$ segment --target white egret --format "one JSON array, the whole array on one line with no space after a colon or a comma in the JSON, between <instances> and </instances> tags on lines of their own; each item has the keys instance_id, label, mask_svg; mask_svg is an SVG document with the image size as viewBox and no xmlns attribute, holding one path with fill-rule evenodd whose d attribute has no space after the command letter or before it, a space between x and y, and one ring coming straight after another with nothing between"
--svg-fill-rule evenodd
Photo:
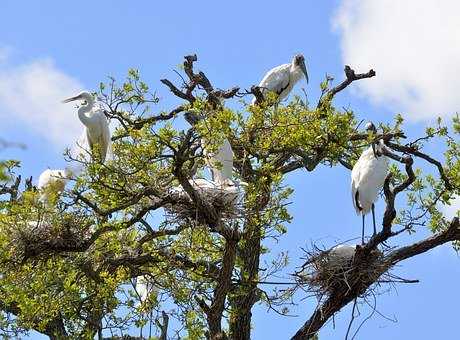
<instances>
[{"instance_id":1,"label":"white egret","mask_svg":"<svg viewBox=\"0 0 460 340\"><path fill-rule=\"evenodd\" d=\"M82 153L76 158L84 157L84 153L90 152L94 160L94 154L95 146L99 153L99 158L102 162L112 157L111 136L109 128L109 124L103 110L96 105L94 96L88 92L84 91L75 96L64 100L63 103L67 103L73 101L83 101L83 105L78 110L78 116L80 120L85 127L82 140L79 143L84 145L78 145Z\"/></svg>"},{"instance_id":2,"label":"white egret","mask_svg":"<svg viewBox=\"0 0 460 340\"><path fill-rule=\"evenodd\" d=\"M219 200L223 203L227 205L234 204L238 202L241 198L241 194L242 190L235 182L229 179L222 182L218 182L200 178L188 180L195 190L208 199L212 201ZM182 194L185 192L182 187L175 187L172 192L176 194Z\"/></svg>"},{"instance_id":3,"label":"white egret","mask_svg":"<svg viewBox=\"0 0 460 340\"><path fill-rule=\"evenodd\" d=\"M364 151L354 166L351 173L351 187L353 204L357 214L362 214L362 244L364 241L365 215L372 211L374 234L376 233L375 214L375 208L374 204L383 185L388 172L389 161L387 157L381 153L385 146L382 139L365 150ZM366 124L366 130L376 133L376 127L371 123Z\"/></svg>"},{"instance_id":4,"label":"white egret","mask_svg":"<svg viewBox=\"0 0 460 340\"><path fill-rule=\"evenodd\" d=\"M277 94L280 101L287 97L295 85L301 78L304 75L308 84L308 75L304 57L302 54L298 54L293 57L292 62L278 66L270 70L264 77L258 86L261 88L261 92L265 95L269 91L274 92ZM256 100L254 97L252 104L254 104Z\"/></svg>"},{"instance_id":5,"label":"white egret","mask_svg":"<svg viewBox=\"0 0 460 340\"><path fill-rule=\"evenodd\" d=\"M215 153L208 152L205 146L206 142L202 140L203 153L206 158L206 162L209 167L211 171L213 181L217 183L223 183L227 180L230 180L232 176L233 166L233 151L228 139L224 139L222 145L220 145Z\"/></svg>"},{"instance_id":6,"label":"white egret","mask_svg":"<svg viewBox=\"0 0 460 340\"><path fill-rule=\"evenodd\" d=\"M149 282L148 281L145 276L140 276L136 278L135 290L139 296L140 304L146 301L150 292Z\"/></svg>"},{"instance_id":7,"label":"white egret","mask_svg":"<svg viewBox=\"0 0 460 340\"><path fill-rule=\"evenodd\" d=\"M51 198L55 198L64 190L66 185L68 181L72 175L72 171L67 168L66 169L54 170L48 169L42 172L39 177L37 187L39 191L40 195L40 200L44 203L49 204Z\"/></svg>"}]
</instances>

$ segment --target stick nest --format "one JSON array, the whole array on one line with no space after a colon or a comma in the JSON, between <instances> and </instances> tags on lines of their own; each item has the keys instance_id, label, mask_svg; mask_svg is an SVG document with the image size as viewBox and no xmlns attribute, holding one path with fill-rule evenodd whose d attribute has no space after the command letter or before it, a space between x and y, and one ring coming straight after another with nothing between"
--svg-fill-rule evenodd
<instances>
[{"instance_id":1,"label":"stick nest","mask_svg":"<svg viewBox=\"0 0 460 340\"><path fill-rule=\"evenodd\" d=\"M347 291L351 289L364 293L371 283L375 282L382 275L383 261L383 254L378 250L371 251L367 256L363 256L363 251L361 246L357 245L353 254L345 256L341 256L335 253L335 247L327 250L322 250L316 247L312 250L306 252L306 261L299 271L294 274L298 284L307 288L307 291L311 292L319 296L329 295L337 291Z\"/></svg>"}]
</instances>

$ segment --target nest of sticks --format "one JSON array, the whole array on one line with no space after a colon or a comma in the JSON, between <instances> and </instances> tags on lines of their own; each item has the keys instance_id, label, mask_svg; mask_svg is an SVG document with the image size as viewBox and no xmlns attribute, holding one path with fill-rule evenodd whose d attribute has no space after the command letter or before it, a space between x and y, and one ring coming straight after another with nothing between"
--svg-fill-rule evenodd
<instances>
[{"instance_id":1,"label":"nest of sticks","mask_svg":"<svg viewBox=\"0 0 460 340\"><path fill-rule=\"evenodd\" d=\"M19 222L12 234L15 254L21 254L24 259L34 255L45 253L51 248L68 247L77 246L84 243L91 235L89 229L90 221L84 218L76 218L70 214L59 219L53 219L52 215L43 214L39 219Z\"/></svg>"},{"instance_id":2,"label":"nest of sticks","mask_svg":"<svg viewBox=\"0 0 460 340\"><path fill-rule=\"evenodd\" d=\"M370 283L376 282L382 274L383 265L383 253L378 250L371 251L369 255L364 257L357 255L361 250L358 244L352 256L341 256L336 254L333 248L326 250L322 250L316 247L306 252L306 261L300 269L294 275L296 281L299 286L306 287L307 291L321 297L337 291L345 291L352 289L363 293L368 288Z\"/></svg>"},{"instance_id":3,"label":"nest of sticks","mask_svg":"<svg viewBox=\"0 0 460 340\"><path fill-rule=\"evenodd\" d=\"M241 196L234 193L229 193L223 190L215 190L211 191L197 190L200 194L203 200L205 200L208 204L213 206L220 218L225 219L235 219L241 217L243 213L243 206ZM173 192L170 194L174 197L175 203L173 204L169 204L165 206L165 211L169 214L171 218L178 220L196 220L199 224L202 218L201 218L197 204L190 198L188 194L182 191L177 192Z\"/></svg>"}]
</instances>

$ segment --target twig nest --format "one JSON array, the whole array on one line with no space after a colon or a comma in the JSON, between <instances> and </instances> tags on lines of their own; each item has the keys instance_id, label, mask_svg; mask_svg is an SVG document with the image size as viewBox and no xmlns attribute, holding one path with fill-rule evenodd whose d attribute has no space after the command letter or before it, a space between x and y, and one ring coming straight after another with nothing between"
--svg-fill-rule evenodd
<instances>
[{"instance_id":1,"label":"twig nest","mask_svg":"<svg viewBox=\"0 0 460 340\"><path fill-rule=\"evenodd\" d=\"M361 256L363 248L359 245L339 245L327 250L321 250L316 248L312 251L307 253L307 262L302 266L301 271L295 274L300 285L309 285L309 290L320 295L331 292L338 289L359 289L367 285L367 283L375 281L381 273L380 269L381 263L382 253L377 250L371 251L369 255L365 257Z\"/></svg>"},{"instance_id":2,"label":"twig nest","mask_svg":"<svg viewBox=\"0 0 460 340\"><path fill-rule=\"evenodd\" d=\"M210 204L213 205L217 212L225 218L234 218L238 216L239 211L238 207L242 201L244 192L241 187L231 180L227 180L221 183L203 179L192 179L190 183L200 196ZM177 204L165 206L166 210L178 215L180 217L196 217L196 205L180 185L171 189L170 193L178 199Z\"/></svg>"}]
</instances>

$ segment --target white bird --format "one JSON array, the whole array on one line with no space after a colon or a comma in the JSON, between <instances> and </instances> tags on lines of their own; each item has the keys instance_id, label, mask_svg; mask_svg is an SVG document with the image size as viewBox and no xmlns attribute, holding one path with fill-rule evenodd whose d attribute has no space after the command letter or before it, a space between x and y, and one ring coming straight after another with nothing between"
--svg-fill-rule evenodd
<instances>
[{"instance_id":1,"label":"white bird","mask_svg":"<svg viewBox=\"0 0 460 340\"><path fill-rule=\"evenodd\" d=\"M328 266L336 268L340 268L344 267L348 265L355 254L356 250L356 246L344 245L337 245L329 251L328 256Z\"/></svg>"},{"instance_id":2,"label":"white bird","mask_svg":"<svg viewBox=\"0 0 460 340\"><path fill-rule=\"evenodd\" d=\"M233 151L228 139L224 139L223 143L218 148L216 152L212 153L208 152L205 145L206 143L203 139L202 141L203 153L206 158L206 162L209 167L211 171L213 181L217 183L223 183L227 180L230 180L232 176L233 166Z\"/></svg>"},{"instance_id":3,"label":"white bird","mask_svg":"<svg viewBox=\"0 0 460 340\"><path fill-rule=\"evenodd\" d=\"M84 157L84 153L90 153L94 160L94 154L95 146L99 153L99 159L103 162L112 157L111 136L107 119L102 109L96 105L94 96L90 92L83 91L76 96L63 100L63 103L66 103L78 100L83 101L83 105L78 109L78 116L85 128L82 139L79 146L81 153L77 158Z\"/></svg>"},{"instance_id":4,"label":"white bird","mask_svg":"<svg viewBox=\"0 0 460 340\"><path fill-rule=\"evenodd\" d=\"M241 198L242 189L233 181L229 179L222 182L217 182L201 178L188 180L189 182L195 190L208 199L212 201L219 200L223 203L227 205L236 204ZM181 195L185 193L184 189L180 186L173 188L172 193Z\"/></svg>"},{"instance_id":5,"label":"white bird","mask_svg":"<svg viewBox=\"0 0 460 340\"><path fill-rule=\"evenodd\" d=\"M140 276L136 278L135 290L139 296L140 304L146 301L150 292L150 286L148 281L145 276Z\"/></svg>"},{"instance_id":6,"label":"white bird","mask_svg":"<svg viewBox=\"0 0 460 340\"><path fill-rule=\"evenodd\" d=\"M308 84L308 75L303 54L298 54L293 57L292 62L278 66L270 70L264 77L258 86L264 95L269 91L277 93L279 101L280 101L287 97L295 85L301 78L304 75ZM252 103L254 104L257 98L254 98Z\"/></svg>"},{"instance_id":7,"label":"white bird","mask_svg":"<svg viewBox=\"0 0 460 340\"><path fill-rule=\"evenodd\" d=\"M64 190L66 185L68 181L72 175L72 171L67 168L66 169L54 170L48 169L42 172L39 177L37 187L40 194L40 201L46 204L50 204L51 198L55 198Z\"/></svg>"},{"instance_id":8,"label":"white bird","mask_svg":"<svg viewBox=\"0 0 460 340\"><path fill-rule=\"evenodd\" d=\"M374 204L383 185L388 172L389 161L387 157L382 154L384 146L383 139L372 145L363 152L353 168L351 174L351 187L353 204L357 214L362 214L362 243L364 243L364 235L365 215L372 211L374 234L376 233L375 216L375 208ZM367 123L366 129L375 133L377 128L371 123Z\"/></svg>"}]
</instances>

